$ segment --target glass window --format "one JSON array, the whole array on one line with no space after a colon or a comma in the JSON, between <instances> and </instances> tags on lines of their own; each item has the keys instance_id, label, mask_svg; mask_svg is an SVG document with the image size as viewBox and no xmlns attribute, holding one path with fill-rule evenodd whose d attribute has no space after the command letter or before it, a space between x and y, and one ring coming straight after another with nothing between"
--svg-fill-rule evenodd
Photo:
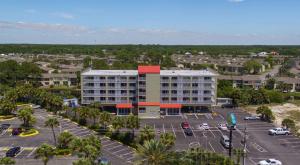
<instances>
[{"instance_id":1,"label":"glass window","mask_svg":"<svg viewBox=\"0 0 300 165\"><path fill-rule=\"evenodd\" d=\"M142 107L139 108L139 113L145 113L146 112L146 108Z\"/></svg>"}]
</instances>

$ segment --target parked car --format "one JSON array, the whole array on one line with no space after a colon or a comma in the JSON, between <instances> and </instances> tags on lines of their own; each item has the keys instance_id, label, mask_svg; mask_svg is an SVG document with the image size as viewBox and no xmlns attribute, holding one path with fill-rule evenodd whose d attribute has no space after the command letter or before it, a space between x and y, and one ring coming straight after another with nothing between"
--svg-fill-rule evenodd
<instances>
[{"instance_id":1,"label":"parked car","mask_svg":"<svg viewBox=\"0 0 300 165\"><path fill-rule=\"evenodd\" d=\"M259 161L258 165L282 165L281 161L274 159L269 159L265 160Z\"/></svg>"},{"instance_id":2,"label":"parked car","mask_svg":"<svg viewBox=\"0 0 300 165\"><path fill-rule=\"evenodd\" d=\"M10 124L1 124L0 129L5 130L9 128L10 126Z\"/></svg>"},{"instance_id":3,"label":"parked car","mask_svg":"<svg viewBox=\"0 0 300 165\"><path fill-rule=\"evenodd\" d=\"M272 128L274 129L269 129L268 134L271 135L289 135L290 133L291 132L287 129L283 128Z\"/></svg>"},{"instance_id":4,"label":"parked car","mask_svg":"<svg viewBox=\"0 0 300 165\"><path fill-rule=\"evenodd\" d=\"M21 147L12 147L14 148L10 148L6 153L6 157L14 157L21 151Z\"/></svg>"},{"instance_id":5,"label":"parked car","mask_svg":"<svg viewBox=\"0 0 300 165\"><path fill-rule=\"evenodd\" d=\"M221 108L233 108L235 107L231 104L225 104L221 105Z\"/></svg>"},{"instance_id":6,"label":"parked car","mask_svg":"<svg viewBox=\"0 0 300 165\"><path fill-rule=\"evenodd\" d=\"M109 165L110 163L108 159L104 157L101 157L97 158L97 159L95 163L99 165Z\"/></svg>"},{"instance_id":7,"label":"parked car","mask_svg":"<svg viewBox=\"0 0 300 165\"><path fill-rule=\"evenodd\" d=\"M192 136L193 134L193 133L191 129L192 128L186 128L185 130L184 128L184 133L188 136Z\"/></svg>"},{"instance_id":8,"label":"parked car","mask_svg":"<svg viewBox=\"0 0 300 165\"><path fill-rule=\"evenodd\" d=\"M209 125L206 123L204 123L200 125L200 129L201 128L205 130L209 130Z\"/></svg>"},{"instance_id":9,"label":"parked car","mask_svg":"<svg viewBox=\"0 0 300 165\"><path fill-rule=\"evenodd\" d=\"M185 129L190 128L190 126L188 122L182 122L181 125L182 128Z\"/></svg>"},{"instance_id":10,"label":"parked car","mask_svg":"<svg viewBox=\"0 0 300 165\"><path fill-rule=\"evenodd\" d=\"M244 120L260 120L261 118L262 117L255 115L251 115L253 116L246 116L245 115Z\"/></svg>"},{"instance_id":11,"label":"parked car","mask_svg":"<svg viewBox=\"0 0 300 165\"><path fill-rule=\"evenodd\" d=\"M13 128L12 131L12 135L15 136L20 134L21 132L22 134L22 128Z\"/></svg>"},{"instance_id":12,"label":"parked car","mask_svg":"<svg viewBox=\"0 0 300 165\"><path fill-rule=\"evenodd\" d=\"M228 130L227 126L225 125L227 124L220 124L222 123L218 124L218 128L221 130Z\"/></svg>"},{"instance_id":13,"label":"parked car","mask_svg":"<svg viewBox=\"0 0 300 165\"><path fill-rule=\"evenodd\" d=\"M228 149L229 148L229 144L230 140L229 140L228 136L224 135L222 136L221 137L220 142L223 146L224 148Z\"/></svg>"},{"instance_id":14,"label":"parked car","mask_svg":"<svg viewBox=\"0 0 300 165\"><path fill-rule=\"evenodd\" d=\"M30 106L34 109L40 109L42 107L39 105L32 104L34 105Z\"/></svg>"}]
</instances>

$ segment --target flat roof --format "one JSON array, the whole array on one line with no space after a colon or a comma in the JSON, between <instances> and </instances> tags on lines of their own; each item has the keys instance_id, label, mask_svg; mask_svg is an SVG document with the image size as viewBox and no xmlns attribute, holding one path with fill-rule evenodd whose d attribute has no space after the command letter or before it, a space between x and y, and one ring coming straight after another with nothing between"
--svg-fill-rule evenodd
<instances>
[{"instance_id":1,"label":"flat roof","mask_svg":"<svg viewBox=\"0 0 300 165\"><path fill-rule=\"evenodd\" d=\"M119 75L130 75L134 76L138 75L138 71L136 70L89 70L84 72L81 74L84 76L103 75L116 75L114 76Z\"/></svg>"}]
</instances>

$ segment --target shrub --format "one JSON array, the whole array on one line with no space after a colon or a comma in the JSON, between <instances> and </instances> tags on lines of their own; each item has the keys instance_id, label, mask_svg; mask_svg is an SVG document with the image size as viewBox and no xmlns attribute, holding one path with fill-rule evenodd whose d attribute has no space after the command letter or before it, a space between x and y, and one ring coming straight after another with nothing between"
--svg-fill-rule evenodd
<instances>
[{"instance_id":1,"label":"shrub","mask_svg":"<svg viewBox=\"0 0 300 165\"><path fill-rule=\"evenodd\" d=\"M71 149L56 149L55 151L55 155L62 155L63 156L71 154Z\"/></svg>"}]
</instances>

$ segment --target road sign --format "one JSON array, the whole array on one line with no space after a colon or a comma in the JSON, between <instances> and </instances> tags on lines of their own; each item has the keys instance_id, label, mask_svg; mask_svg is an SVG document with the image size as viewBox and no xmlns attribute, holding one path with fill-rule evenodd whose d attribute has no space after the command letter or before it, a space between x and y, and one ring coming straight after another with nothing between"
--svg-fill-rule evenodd
<instances>
[{"instance_id":1,"label":"road sign","mask_svg":"<svg viewBox=\"0 0 300 165\"><path fill-rule=\"evenodd\" d=\"M226 118L228 126L235 126L237 122L236 119L235 114L230 112L228 114L227 112L227 117Z\"/></svg>"}]
</instances>

